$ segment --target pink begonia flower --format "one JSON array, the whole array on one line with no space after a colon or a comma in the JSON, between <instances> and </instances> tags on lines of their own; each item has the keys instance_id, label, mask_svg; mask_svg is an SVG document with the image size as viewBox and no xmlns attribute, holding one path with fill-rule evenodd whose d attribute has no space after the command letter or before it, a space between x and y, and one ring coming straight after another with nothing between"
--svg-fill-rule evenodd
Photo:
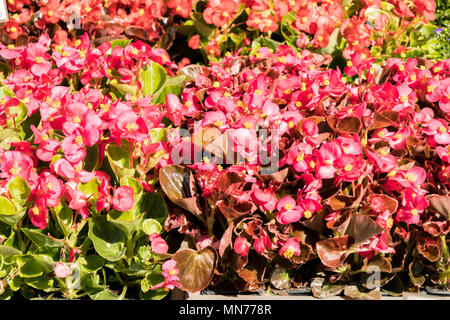
<instances>
[{"instance_id":1,"label":"pink begonia flower","mask_svg":"<svg viewBox=\"0 0 450 320\"><path fill-rule=\"evenodd\" d=\"M167 244L165 240L158 234L156 233L154 233L149 236L149 238L151 245L152 251L157 254L163 254L167 253L168 249L169 249Z\"/></svg>"},{"instance_id":2,"label":"pink begonia flower","mask_svg":"<svg viewBox=\"0 0 450 320\"><path fill-rule=\"evenodd\" d=\"M206 235L201 235L197 240L197 247L201 250L209 246L213 246L213 242L211 238L210 237Z\"/></svg>"},{"instance_id":3,"label":"pink begonia flower","mask_svg":"<svg viewBox=\"0 0 450 320\"><path fill-rule=\"evenodd\" d=\"M113 208L119 211L125 211L129 210L133 207L134 201L133 197L134 193L134 191L131 187L125 186L121 186L114 190L114 193L112 202Z\"/></svg>"},{"instance_id":4,"label":"pink begonia flower","mask_svg":"<svg viewBox=\"0 0 450 320\"><path fill-rule=\"evenodd\" d=\"M71 275L72 273L72 272L65 262L57 262L54 271L57 277L61 278L65 278Z\"/></svg>"},{"instance_id":5,"label":"pink begonia flower","mask_svg":"<svg viewBox=\"0 0 450 320\"><path fill-rule=\"evenodd\" d=\"M163 264L162 269L162 274L165 278L165 281L156 285L151 288L150 289L150 290L154 290L160 288L166 288L171 290L175 287L182 289L182 287L180 283L180 279L178 276L179 271L176 267L176 261L174 260L168 260Z\"/></svg>"},{"instance_id":6,"label":"pink begonia flower","mask_svg":"<svg viewBox=\"0 0 450 320\"><path fill-rule=\"evenodd\" d=\"M248 242L246 238L242 237L238 237L235 241L233 247L235 252L240 255L242 256L246 256L248 255L251 244Z\"/></svg>"},{"instance_id":7,"label":"pink begonia flower","mask_svg":"<svg viewBox=\"0 0 450 320\"><path fill-rule=\"evenodd\" d=\"M279 252L279 255L284 257L288 259L292 258L295 255L299 255L300 253L299 240L296 238L292 238L290 239L284 243Z\"/></svg>"},{"instance_id":8,"label":"pink begonia flower","mask_svg":"<svg viewBox=\"0 0 450 320\"><path fill-rule=\"evenodd\" d=\"M285 224L297 222L299 220L303 217L303 208L299 207L294 199L290 197L284 197L277 202L276 209L279 211L276 216L276 220L281 224Z\"/></svg>"},{"instance_id":9,"label":"pink begonia flower","mask_svg":"<svg viewBox=\"0 0 450 320\"><path fill-rule=\"evenodd\" d=\"M266 249L270 249L271 247L271 240L269 236L267 235L264 236L255 240L253 244L255 251L256 251L260 254L264 252Z\"/></svg>"}]
</instances>

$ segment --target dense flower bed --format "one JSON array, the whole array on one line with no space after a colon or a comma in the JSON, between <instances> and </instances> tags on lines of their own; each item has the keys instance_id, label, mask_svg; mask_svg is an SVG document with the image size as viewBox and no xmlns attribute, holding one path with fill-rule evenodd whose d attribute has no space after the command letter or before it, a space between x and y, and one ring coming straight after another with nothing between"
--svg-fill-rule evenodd
<instances>
[{"instance_id":1,"label":"dense flower bed","mask_svg":"<svg viewBox=\"0 0 450 320\"><path fill-rule=\"evenodd\" d=\"M162 299L175 287L194 292L209 288L220 291L281 292L295 288L312 287L314 296L323 297L342 292L353 298L379 297L382 291L394 295L432 285L447 289L450 284L448 236L450 229L450 61L445 50L448 30L430 22L436 18L435 1L364 1L360 2L254 1L12 1L7 2L12 17L2 26L0 110L0 297L48 298L52 297L106 299ZM447 21L441 11L437 11L437 22ZM371 286L372 272L376 272L377 286ZM204 58L205 65L189 63Z\"/></svg>"}]
</instances>

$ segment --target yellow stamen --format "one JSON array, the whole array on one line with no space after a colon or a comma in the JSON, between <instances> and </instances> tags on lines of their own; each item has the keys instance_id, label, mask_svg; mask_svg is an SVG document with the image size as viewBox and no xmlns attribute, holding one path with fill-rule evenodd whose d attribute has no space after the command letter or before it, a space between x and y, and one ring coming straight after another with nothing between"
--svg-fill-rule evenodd
<instances>
[{"instance_id":1,"label":"yellow stamen","mask_svg":"<svg viewBox=\"0 0 450 320\"><path fill-rule=\"evenodd\" d=\"M309 210L306 210L304 213L304 217L308 219L311 218L312 214L313 213Z\"/></svg>"},{"instance_id":2,"label":"yellow stamen","mask_svg":"<svg viewBox=\"0 0 450 320\"><path fill-rule=\"evenodd\" d=\"M392 218L388 218L386 223L388 228L391 228L393 225L393 219Z\"/></svg>"},{"instance_id":3,"label":"yellow stamen","mask_svg":"<svg viewBox=\"0 0 450 320\"><path fill-rule=\"evenodd\" d=\"M87 51L84 49L80 49L79 51L79 55L81 58L85 58L86 56Z\"/></svg>"},{"instance_id":4,"label":"yellow stamen","mask_svg":"<svg viewBox=\"0 0 450 320\"><path fill-rule=\"evenodd\" d=\"M172 270L169 270L168 274L169 272L169 275L175 275L177 273L174 269L170 269Z\"/></svg>"},{"instance_id":5,"label":"yellow stamen","mask_svg":"<svg viewBox=\"0 0 450 320\"><path fill-rule=\"evenodd\" d=\"M126 127L127 131L132 131L136 130L137 126L136 123L132 122L131 123L127 123Z\"/></svg>"},{"instance_id":6,"label":"yellow stamen","mask_svg":"<svg viewBox=\"0 0 450 320\"><path fill-rule=\"evenodd\" d=\"M76 124L82 123L81 122L81 118L77 115L74 117L72 122Z\"/></svg>"},{"instance_id":7,"label":"yellow stamen","mask_svg":"<svg viewBox=\"0 0 450 320\"><path fill-rule=\"evenodd\" d=\"M301 85L301 91L304 91L302 92L306 91L306 83L302 82Z\"/></svg>"},{"instance_id":8,"label":"yellow stamen","mask_svg":"<svg viewBox=\"0 0 450 320\"><path fill-rule=\"evenodd\" d=\"M390 171L387 175L389 177L393 177L397 174L397 170L393 169L395 170Z\"/></svg>"},{"instance_id":9,"label":"yellow stamen","mask_svg":"<svg viewBox=\"0 0 450 320\"><path fill-rule=\"evenodd\" d=\"M75 143L79 146L81 146L83 143L83 137L80 135L78 135L75 139Z\"/></svg>"},{"instance_id":10,"label":"yellow stamen","mask_svg":"<svg viewBox=\"0 0 450 320\"><path fill-rule=\"evenodd\" d=\"M283 254L284 257L288 259L292 258L294 254L294 251L291 247L287 249Z\"/></svg>"},{"instance_id":11,"label":"yellow stamen","mask_svg":"<svg viewBox=\"0 0 450 320\"><path fill-rule=\"evenodd\" d=\"M33 207L32 212L34 215L39 215L39 209L37 207Z\"/></svg>"},{"instance_id":12,"label":"yellow stamen","mask_svg":"<svg viewBox=\"0 0 450 320\"><path fill-rule=\"evenodd\" d=\"M15 165L9 170L10 174L14 176L19 174L21 170L18 166Z\"/></svg>"}]
</instances>

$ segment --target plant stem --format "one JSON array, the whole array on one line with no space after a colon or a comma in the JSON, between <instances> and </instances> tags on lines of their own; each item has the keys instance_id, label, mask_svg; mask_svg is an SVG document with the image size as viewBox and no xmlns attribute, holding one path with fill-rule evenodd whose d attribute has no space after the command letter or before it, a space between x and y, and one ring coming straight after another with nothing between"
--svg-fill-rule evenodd
<instances>
[{"instance_id":1,"label":"plant stem","mask_svg":"<svg viewBox=\"0 0 450 320\"><path fill-rule=\"evenodd\" d=\"M120 297L121 300L124 300L127 290L127 286L124 286L121 294Z\"/></svg>"}]
</instances>

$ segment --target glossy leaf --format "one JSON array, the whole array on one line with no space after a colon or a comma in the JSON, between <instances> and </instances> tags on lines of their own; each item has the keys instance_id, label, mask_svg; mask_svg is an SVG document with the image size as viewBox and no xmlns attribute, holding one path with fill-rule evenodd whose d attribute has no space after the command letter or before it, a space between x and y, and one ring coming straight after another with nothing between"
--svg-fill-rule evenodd
<instances>
[{"instance_id":1,"label":"glossy leaf","mask_svg":"<svg viewBox=\"0 0 450 320\"><path fill-rule=\"evenodd\" d=\"M142 224L142 230L143 230L145 234L150 235L154 233L155 233L159 234L162 230L162 226L161 225L157 220L153 219L149 218L151 219L145 219Z\"/></svg>"},{"instance_id":2,"label":"glossy leaf","mask_svg":"<svg viewBox=\"0 0 450 320\"><path fill-rule=\"evenodd\" d=\"M59 241L57 241L44 234L43 233L42 231L37 229L21 228L20 230L34 243L40 248L57 247L62 247L64 244L63 240Z\"/></svg>"},{"instance_id":3,"label":"glossy leaf","mask_svg":"<svg viewBox=\"0 0 450 320\"><path fill-rule=\"evenodd\" d=\"M349 236L341 236L343 237L338 237L326 239L321 240L316 243L316 249L320 259L324 265L335 268L342 264L345 259L349 253L350 241Z\"/></svg>"},{"instance_id":4,"label":"glossy leaf","mask_svg":"<svg viewBox=\"0 0 450 320\"><path fill-rule=\"evenodd\" d=\"M7 198L0 196L0 215L9 216L16 214L14 206Z\"/></svg>"},{"instance_id":5,"label":"glossy leaf","mask_svg":"<svg viewBox=\"0 0 450 320\"><path fill-rule=\"evenodd\" d=\"M116 175L120 178L127 176L134 176L135 169L131 169L130 162L130 156L128 152L123 148L116 145L111 144L106 147L106 154L110 163L112 169Z\"/></svg>"},{"instance_id":6,"label":"glossy leaf","mask_svg":"<svg viewBox=\"0 0 450 320\"><path fill-rule=\"evenodd\" d=\"M150 63L144 66L142 70L143 83L143 87L142 89L144 94L148 95L152 95L156 92L163 86L167 79L167 74L164 68L156 62L150 61Z\"/></svg>"},{"instance_id":7,"label":"glossy leaf","mask_svg":"<svg viewBox=\"0 0 450 320\"><path fill-rule=\"evenodd\" d=\"M202 290L208 286L214 274L217 262L217 254L214 248L208 247L200 251L196 251L191 249L186 249L180 250L176 253L174 255L172 259L176 261L181 283L184 289L193 293Z\"/></svg>"},{"instance_id":8,"label":"glossy leaf","mask_svg":"<svg viewBox=\"0 0 450 320\"><path fill-rule=\"evenodd\" d=\"M194 214L199 215L202 213L200 206L198 197L193 179L192 173L181 166L177 165L169 165L160 169L159 174L161 188L170 200L184 209Z\"/></svg>"},{"instance_id":9,"label":"glossy leaf","mask_svg":"<svg viewBox=\"0 0 450 320\"><path fill-rule=\"evenodd\" d=\"M168 208L163 196L159 193L153 192L151 193L144 193L140 206L140 212L148 214L145 216L154 219L163 225L165 221L168 216Z\"/></svg>"},{"instance_id":10,"label":"glossy leaf","mask_svg":"<svg viewBox=\"0 0 450 320\"><path fill-rule=\"evenodd\" d=\"M450 220L450 196L448 195L432 195L426 198L430 201L430 206L440 214L446 218L448 220Z\"/></svg>"},{"instance_id":11,"label":"glossy leaf","mask_svg":"<svg viewBox=\"0 0 450 320\"><path fill-rule=\"evenodd\" d=\"M125 253L125 235L121 229L120 229L112 223L106 220L106 216L98 216L93 218L89 222L89 229L88 236L92 241L95 249L100 256L110 261L116 261L120 259Z\"/></svg>"},{"instance_id":12,"label":"glossy leaf","mask_svg":"<svg viewBox=\"0 0 450 320\"><path fill-rule=\"evenodd\" d=\"M28 198L30 194L30 188L27 183L22 177L18 176L17 176L10 180L8 184L8 189L13 201L20 205L24 205L28 199Z\"/></svg>"}]
</instances>

